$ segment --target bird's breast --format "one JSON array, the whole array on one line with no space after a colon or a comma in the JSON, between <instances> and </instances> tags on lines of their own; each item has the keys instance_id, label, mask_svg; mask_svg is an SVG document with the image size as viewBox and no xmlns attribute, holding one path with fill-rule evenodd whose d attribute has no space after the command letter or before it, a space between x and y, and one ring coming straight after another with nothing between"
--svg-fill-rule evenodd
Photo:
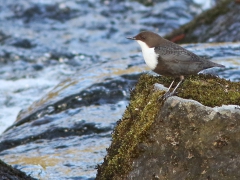
<instances>
[{"instance_id":1,"label":"bird's breast","mask_svg":"<svg viewBox=\"0 0 240 180\"><path fill-rule=\"evenodd\" d=\"M155 53L154 48L150 48L142 50L143 55L145 62L152 70L155 69L158 63L158 55Z\"/></svg>"},{"instance_id":2,"label":"bird's breast","mask_svg":"<svg viewBox=\"0 0 240 180\"><path fill-rule=\"evenodd\" d=\"M153 70L157 67L158 61L158 56L155 52L154 48L149 48L149 46L145 43L139 40L137 40L137 41L141 47L143 56L146 63L151 69L152 70Z\"/></svg>"}]
</instances>

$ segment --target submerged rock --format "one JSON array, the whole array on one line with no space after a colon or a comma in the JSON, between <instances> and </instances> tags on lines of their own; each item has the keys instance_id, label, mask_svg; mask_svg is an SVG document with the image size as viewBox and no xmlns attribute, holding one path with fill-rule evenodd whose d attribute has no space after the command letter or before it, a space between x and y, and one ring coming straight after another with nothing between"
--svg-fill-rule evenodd
<instances>
[{"instance_id":1,"label":"submerged rock","mask_svg":"<svg viewBox=\"0 0 240 180\"><path fill-rule=\"evenodd\" d=\"M239 151L240 147L240 130L239 126L240 122L240 83L235 83L215 77L203 75L187 78L179 90L179 97L175 96L169 98L163 102L160 97L164 94L164 91L154 90L154 84L158 82L165 84L169 84L170 80L163 77L152 77L148 75L143 75L135 89L132 93L130 103L122 119L118 123L112 136L113 141L110 147L102 165L98 167L97 179L240 179L240 172L238 171L240 155ZM186 96L186 92L189 92L188 99L181 98ZM200 102L195 101L196 99Z\"/></svg>"},{"instance_id":2,"label":"submerged rock","mask_svg":"<svg viewBox=\"0 0 240 180\"><path fill-rule=\"evenodd\" d=\"M0 160L0 179L3 180L37 180L33 178L29 176L28 176L23 172L19 171L21 170L16 169Z\"/></svg>"}]
</instances>

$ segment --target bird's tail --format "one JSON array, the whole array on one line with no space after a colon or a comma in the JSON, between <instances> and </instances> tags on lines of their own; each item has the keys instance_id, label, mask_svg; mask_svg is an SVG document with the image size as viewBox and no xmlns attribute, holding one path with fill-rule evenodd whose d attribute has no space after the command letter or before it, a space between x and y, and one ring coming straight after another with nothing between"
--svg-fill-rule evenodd
<instances>
[{"instance_id":1,"label":"bird's tail","mask_svg":"<svg viewBox=\"0 0 240 180\"><path fill-rule=\"evenodd\" d=\"M218 67L225 68L225 66L217 63L212 62L212 67Z\"/></svg>"}]
</instances>

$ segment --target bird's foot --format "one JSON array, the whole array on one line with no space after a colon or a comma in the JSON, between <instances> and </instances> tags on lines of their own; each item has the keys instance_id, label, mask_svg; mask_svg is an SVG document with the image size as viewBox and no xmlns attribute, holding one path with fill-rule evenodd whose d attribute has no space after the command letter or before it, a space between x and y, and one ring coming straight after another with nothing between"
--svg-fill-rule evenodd
<instances>
[{"instance_id":1,"label":"bird's foot","mask_svg":"<svg viewBox=\"0 0 240 180\"><path fill-rule=\"evenodd\" d=\"M160 99L165 100L170 97L174 95L176 93L174 92L167 91L163 96L162 95Z\"/></svg>"},{"instance_id":2,"label":"bird's foot","mask_svg":"<svg viewBox=\"0 0 240 180\"><path fill-rule=\"evenodd\" d=\"M169 91L167 92L163 95L163 99L166 100L167 98L172 96L173 94L173 93Z\"/></svg>"},{"instance_id":3,"label":"bird's foot","mask_svg":"<svg viewBox=\"0 0 240 180\"><path fill-rule=\"evenodd\" d=\"M176 89L176 87L171 93L170 88L167 88L165 87L161 84L156 83L155 82L154 87L155 90L166 91L166 92L163 96L159 97L159 100L166 100L167 98L172 96L175 95Z\"/></svg>"}]
</instances>

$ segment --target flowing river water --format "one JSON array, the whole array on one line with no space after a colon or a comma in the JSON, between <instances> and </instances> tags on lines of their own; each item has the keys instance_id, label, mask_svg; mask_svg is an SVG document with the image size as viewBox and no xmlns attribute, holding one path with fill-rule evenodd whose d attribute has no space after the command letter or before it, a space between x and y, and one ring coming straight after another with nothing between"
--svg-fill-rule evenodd
<instances>
[{"instance_id":1,"label":"flowing river water","mask_svg":"<svg viewBox=\"0 0 240 180\"><path fill-rule=\"evenodd\" d=\"M144 62L138 44L128 40L124 37L136 35L139 31L146 30L156 31L163 36L183 24L191 20L207 6L202 0L202 4L196 4L195 1L187 0L176 1L172 0L163 0L152 6L146 6L135 1L76 0L72 1L60 0L18 1L10 0L6 1L0 0L0 90L1 94L0 101L1 108L0 117L0 158L6 162L38 179L94 179L96 172L96 165L102 162L111 140L111 133L118 119L120 119L128 103L129 97L129 90L133 88L142 72L149 72ZM209 44L189 44L183 46L201 56L205 56L215 62L225 65L225 69L215 69L207 70L208 73L215 73L221 77L235 81L240 81L240 43L213 43ZM16 119L19 120L13 125L12 125Z\"/></svg>"}]
</instances>

